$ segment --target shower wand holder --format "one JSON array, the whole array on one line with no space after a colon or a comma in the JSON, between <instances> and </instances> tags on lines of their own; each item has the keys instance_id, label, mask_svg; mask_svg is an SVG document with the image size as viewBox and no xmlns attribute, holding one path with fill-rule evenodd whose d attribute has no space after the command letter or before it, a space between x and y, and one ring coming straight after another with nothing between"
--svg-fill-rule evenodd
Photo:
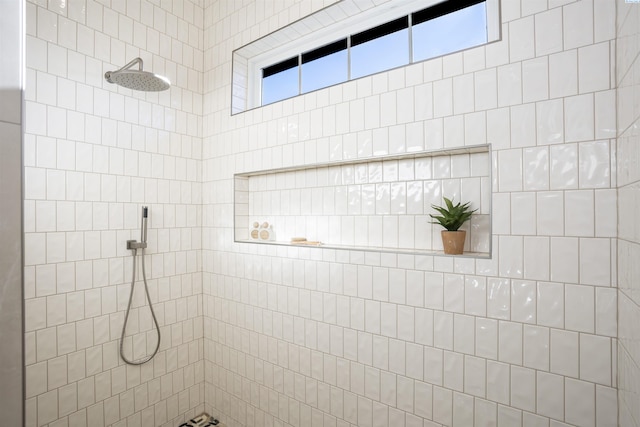
<instances>
[{"instance_id":1,"label":"shower wand holder","mask_svg":"<svg viewBox=\"0 0 640 427\"><path fill-rule=\"evenodd\" d=\"M127 245L127 249L129 250L146 249L147 247L147 243L145 242L139 242L136 240L128 240L126 241Z\"/></svg>"}]
</instances>

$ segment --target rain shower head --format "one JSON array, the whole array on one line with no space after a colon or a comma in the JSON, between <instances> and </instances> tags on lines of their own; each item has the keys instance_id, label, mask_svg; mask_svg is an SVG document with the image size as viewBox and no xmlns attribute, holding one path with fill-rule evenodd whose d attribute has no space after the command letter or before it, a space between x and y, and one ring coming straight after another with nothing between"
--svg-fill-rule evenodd
<instances>
[{"instance_id":1,"label":"rain shower head","mask_svg":"<svg viewBox=\"0 0 640 427\"><path fill-rule=\"evenodd\" d=\"M170 88L171 83L166 77L149 72L143 71L143 62L141 58L136 58L117 71L109 71L105 73L105 79L110 83L114 83L130 89L144 91L162 91ZM135 64L139 64L139 70L130 70Z\"/></svg>"}]
</instances>

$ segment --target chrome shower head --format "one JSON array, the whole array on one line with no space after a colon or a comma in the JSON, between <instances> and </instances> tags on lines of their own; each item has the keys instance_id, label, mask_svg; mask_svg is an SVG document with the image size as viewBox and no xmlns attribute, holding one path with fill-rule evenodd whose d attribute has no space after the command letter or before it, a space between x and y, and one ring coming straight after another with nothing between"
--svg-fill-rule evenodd
<instances>
[{"instance_id":1,"label":"chrome shower head","mask_svg":"<svg viewBox=\"0 0 640 427\"><path fill-rule=\"evenodd\" d=\"M149 72L143 71L143 62L141 58L136 58L117 71L109 71L105 73L105 79L110 83L114 83L130 89L144 91L162 91L170 88L171 83L166 77ZM130 70L136 63L140 65L138 70Z\"/></svg>"}]
</instances>

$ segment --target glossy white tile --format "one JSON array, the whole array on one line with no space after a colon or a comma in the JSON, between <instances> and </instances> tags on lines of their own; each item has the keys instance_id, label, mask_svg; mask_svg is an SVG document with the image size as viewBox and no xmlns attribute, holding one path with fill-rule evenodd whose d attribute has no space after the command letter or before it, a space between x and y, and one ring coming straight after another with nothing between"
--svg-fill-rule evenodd
<instances>
[{"instance_id":1,"label":"glossy white tile","mask_svg":"<svg viewBox=\"0 0 640 427\"><path fill-rule=\"evenodd\" d=\"M202 410L214 412L228 425L422 426L447 425L504 425L508 426L617 425L616 374L620 357L621 425L627 420L628 372L636 359L631 337L616 343L618 306L621 319L637 318L631 301L617 299L633 295L633 261L638 237L632 225L634 210L636 136L631 132L614 143L618 126L632 130L638 116L632 80L637 64L637 16L631 6L557 0L501 2L502 39L495 43L370 76L234 115L229 114L225 52L241 38L243 45L306 17L326 4L304 2L210 6L188 0L179 3L28 2L25 167L25 241L29 425L134 424L173 426ZM147 269L167 339L152 370L117 367L117 330L122 318L131 268L121 241L137 236L139 203L152 205ZM441 248L439 227L430 225L431 203L441 204L443 196L470 201L479 212L468 225L467 249L491 252L488 260L343 249L292 247L233 242L234 233L254 221L270 221L280 241L298 235L326 243L429 250ZM234 173L435 149L469 146L490 143L492 154L410 158L265 176L233 189ZM142 54L147 69L168 74L175 84L168 93L146 94L112 87L102 80L104 71ZM135 330L148 333L151 320L145 311L137 294ZM150 344L143 335L125 342L141 354ZM57 365L67 358L66 382Z\"/></svg>"}]
</instances>

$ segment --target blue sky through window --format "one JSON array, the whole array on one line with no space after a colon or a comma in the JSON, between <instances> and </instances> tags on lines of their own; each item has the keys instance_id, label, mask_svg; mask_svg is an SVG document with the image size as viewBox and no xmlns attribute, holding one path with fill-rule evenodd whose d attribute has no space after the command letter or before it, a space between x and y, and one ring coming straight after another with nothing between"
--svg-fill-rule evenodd
<instances>
[{"instance_id":1,"label":"blue sky through window","mask_svg":"<svg viewBox=\"0 0 640 427\"><path fill-rule=\"evenodd\" d=\"M343 82L409 64L410 60L409 30L411 32L413 51L412 62L417 62L487 43L487 28L486 5L484 1L477 4L431 19L424 15L410 29L406 28L408 18L404 17L404 29L395 31L398 27L390 29L391 33L380 36L374 32L381 28L396 24L401 25L402 18L352 36L353 46L347 51L347 38L303 54L301 69L295 66L296 57L269 67L274 73L269 72L262 80L262 105L264 105ZM433 13L436 17L437 13L433 7L412 14ZM328 49L334 53L326 54L321 49ZM292 65L284 65L293 60L293 68L286 68ZM342 47L332 48L342 44Z\"/></svg>"},{"instance_id":2,"label":"blue sky through window","mask_svg":"<svg viewBox=\"0 0 640 427\"><path fill-rule=\"evenodd\" d=\"M299 94L298 75L298 68L294 67L269 76L262 79L262 105L268 104L291 97L295 96Z\"/></svg>"},{"instance_id":3,"label":"blue sky through window","mask_svg":"<svg viewBox=\"0 0 640 427\"><path fill-rule=\"evenodd\" d=\"M304 93L330 86L334 84L340 83L348 80L348 59L347 50L345 49L312 61L302 64L302 85L301 92Z\"/></svg>"},{"instance_id":4,"label":"blue sky through window","mask_svg":"<svg viewBox=\"0 0 640 427\"><path fill-rule=\"evenodd\" d=\"M413 50L413 62L420 61L486 43L487 39L486 6L483 2L431 20L412 26Z\"/></svg>"},{"instance_id":5,"label":"blue sky through window","mask_svg":"<svg viewBox=\"0 0 640 427\"><path fill-rule=\"evenodd\" d=\"M408 29L404 29L375 39L358 45L351 48L351 78L353 79L372 74L400 66L405 65L409 63L409 54Z\"/></svg>"}]
</instances>

